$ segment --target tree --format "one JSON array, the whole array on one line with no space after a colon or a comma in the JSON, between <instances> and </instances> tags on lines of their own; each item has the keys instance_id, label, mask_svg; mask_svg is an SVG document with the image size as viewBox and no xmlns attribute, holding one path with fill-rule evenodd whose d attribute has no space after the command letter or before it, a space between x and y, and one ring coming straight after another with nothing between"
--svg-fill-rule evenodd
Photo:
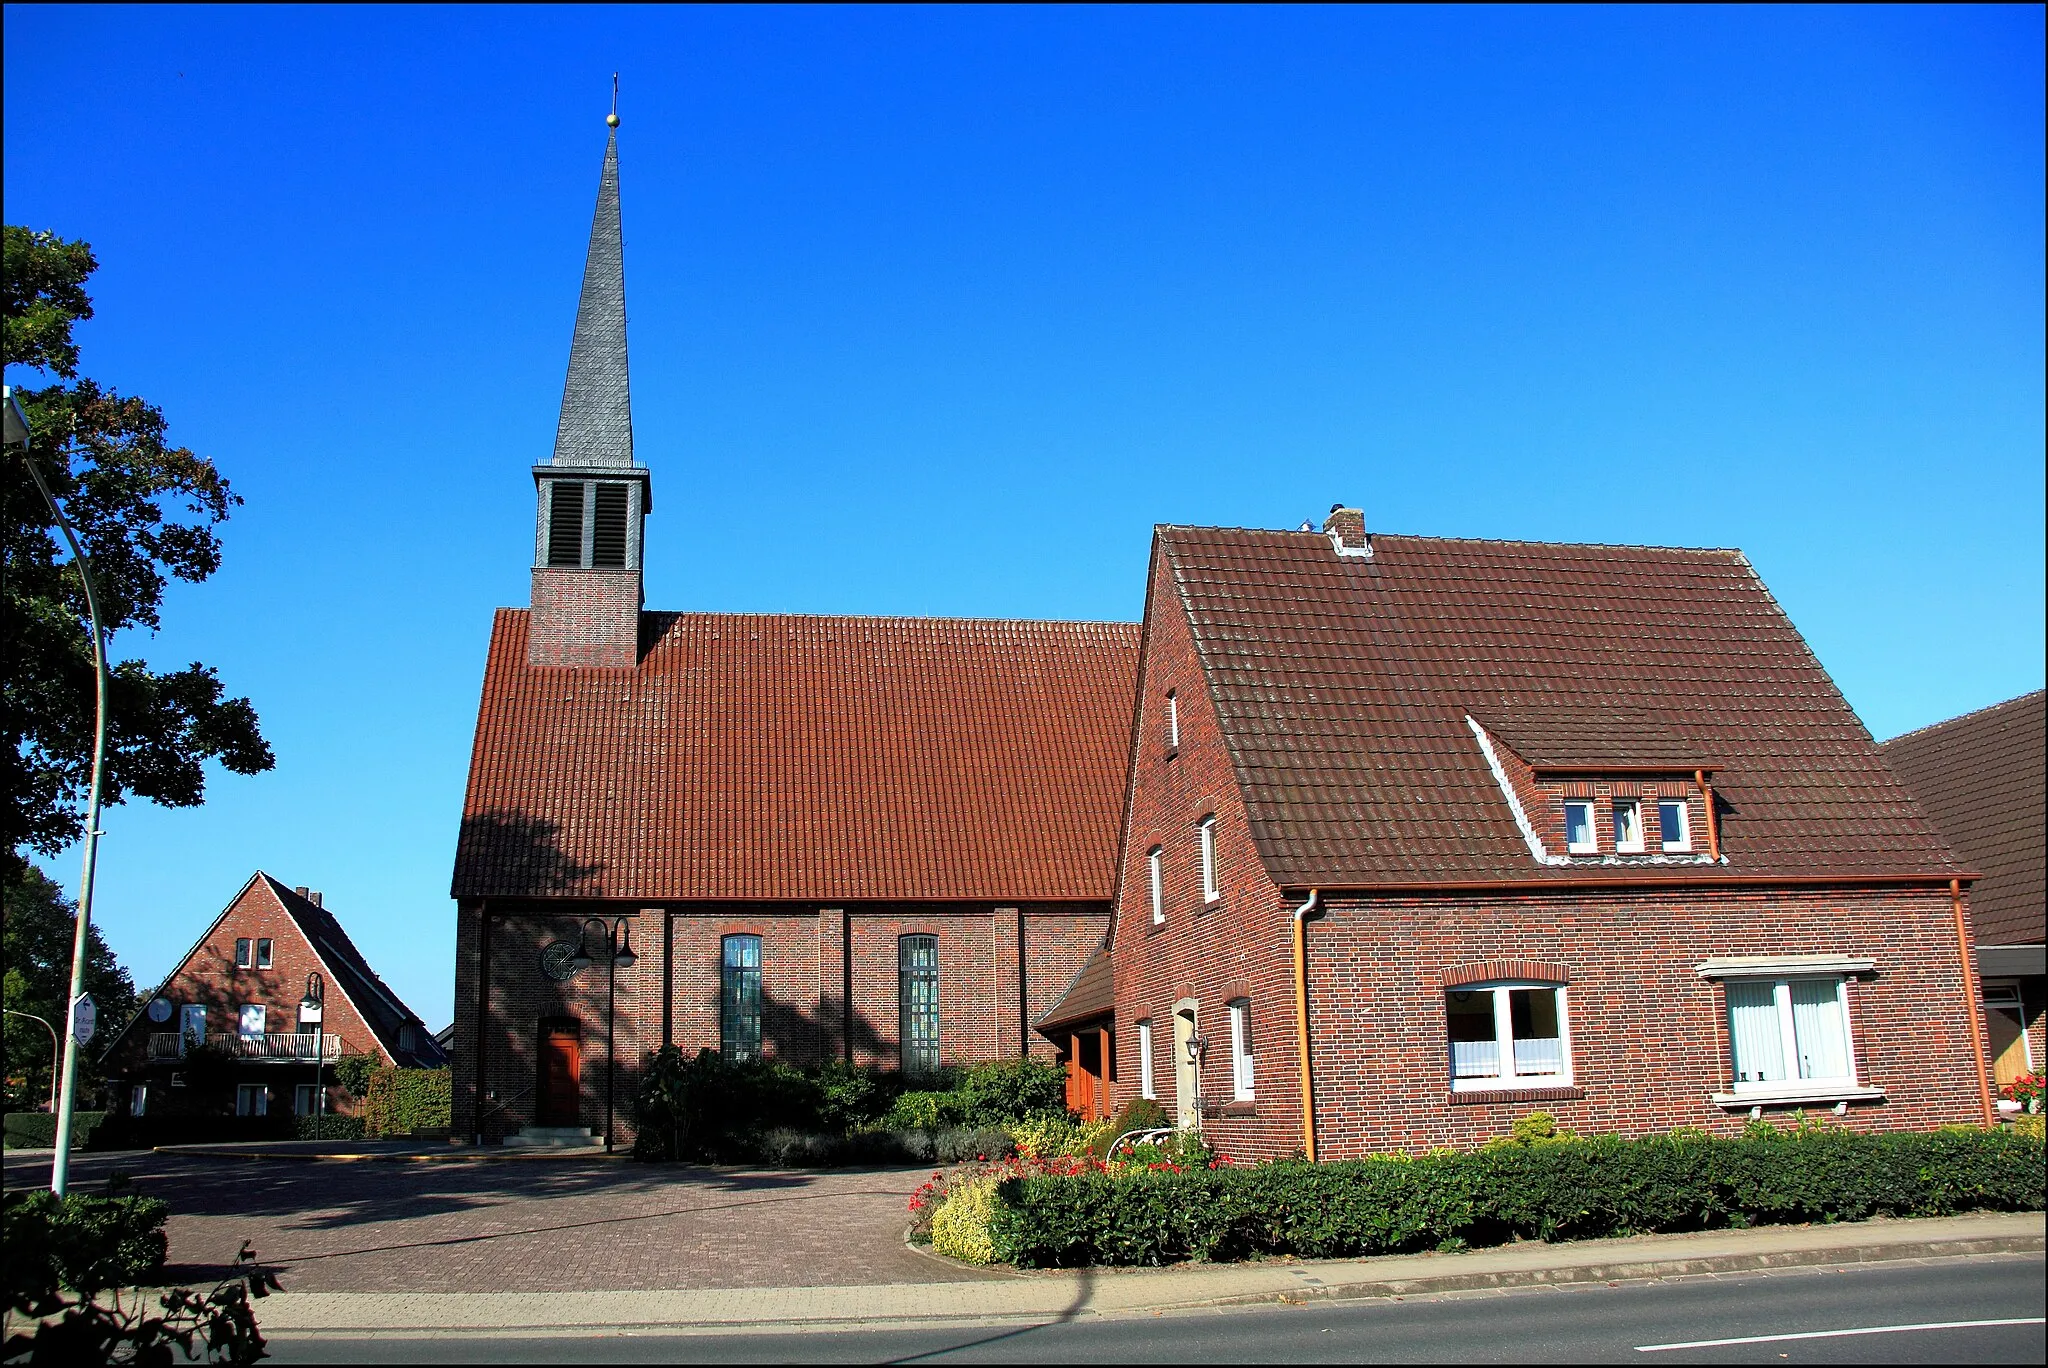
<instances>
[{"instance_id":1,"label":"tree","mask_svg":"<svg viewBox=\"0 0 2048 1368\"><path fill-rule=\"evenodd\" d=\"M209 460L166 442L166 419L156 406L79 377L74 325L94 314L84 283L98 265L89 245L10 225L4 229L4 365L29 367L57 378L44 387L16 392L33 426L33 457L76 528L89 556L108 635L133 627L155 630L167 577L201 583L219 567L221 548L214 530L241 501ZM0 757L7 844L0 875L10 886L27 877L26 854L53 855L82 835L82 804L90 777L95 689L90 621L79 575L69 561L59 530L17 455L10 454L0 486L0 534L7 572L0 596L0 639L6 642L1 720L10 743ZM244 775L271 769L273 758L247 698L226 698L215 671L201 662L161 674L132 658L110 666L108 749L102 800L111 806L130 793L170 807L203 803L207 760Z\"/></svg>"},{"instance_id":2,"label":"tree","mask_svg":"<svg viewBox=\"0 0 2048 1368\"><path fill-rule=\"evenodd\" d=\"M65 1027L76 908L57 883L33 866L28 866L20 879L6 887L4 899L4 933L0 933L0 957L4 957L4 1005L8 1010L31 1013L50 1023L61 1036ZM8 1109L36 1109L45 1104L50 1093L51 1037L32 1022L4 1017L4 1076L8 1083ZM120 966L96 926L89 927L84 987L100 1013L98 1045L128 1021L141 1002L129 973ZM81 1057L81 1064L98 1053L94 1050Z\"/></svg>"}]
</instances>

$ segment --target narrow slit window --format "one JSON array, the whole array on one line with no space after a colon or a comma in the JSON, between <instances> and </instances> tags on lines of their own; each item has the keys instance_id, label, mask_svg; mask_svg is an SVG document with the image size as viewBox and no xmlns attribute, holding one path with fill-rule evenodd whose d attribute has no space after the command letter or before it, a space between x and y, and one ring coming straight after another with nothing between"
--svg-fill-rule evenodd
<instances>
[{"instance_id":1,"label":"narrow slit window","mask_svg":"<svg viewBox=\"0 0 2048 1368\"><path fill-rule=\"evenodd\" d=\"M579 481L554 481L550 487L549 522L547 564L551 567L581 568L583 562L583 529L584 485Z\"/></svg>"},{"instance_id":2,"label":"narrow slit window","mask_svg":"<svg viewBox=\"0 0 2048 1368\"><path fill-rule=\"evenodd\" d=\"M723 937L721 1000L721 1052L729 1059L737 1061L759 1057L761 1047L761 939L758 935L740 934Z\"/></svg>"},{"instance_id":3,"label":"narrow slit window","mask_svg":"<svg viewBox=\"0 0 2048 1368\"><path fill-rule=\"evenodd\" d=\"M1168 749L1177 749L1180 743L1180 733L1177 696L1176 692L1169 690L1166 696L1168 740Z\"/></svg>"},{"instance_id":4,"label":"narrow slit window","mask_svg":"<svg viewBox=\"0 0 2048 1368\"><path fill-rule=\"evenodd\" d=\"M904 1072L913 1075L930 1075L938 1070L940 1062L939 971L936 937L931 935L907 935L899 939L899 1003Z\"/></svg>"},{"instance_id":5,"label":"narrow slit window","mask_svg":"<svg viewBox=\"0 0 2048 1368\"><path fill-rule=\"evenodd\" d=\"M1198 824L1200 843L1200 858L1203 893L1205 902L1214 902L1220 899L1221 893L1217 877L1215 835L1216 817L1211 815L1203 817Z\"/></svg>"},{"instance_id":6,"label":"narrow slit window","mask_svg":"<svg viewBox=\"0 0 2048 1368\"><path fill-rule=\"evenodd\" d=\"M1138 1049L1140 1064L1140 1084L1141 1096L1147 1099L1156 1099L1156 1092L1153 1056L1152 1023L1148 1020L1138 1022Z\"/></svg>"},{"instance_id":7,"label":"narrow slit window","mask_svg":"<svg viewBox=\"0 0 2048 1368\"><path fill-rule=\"evenodd\" d=\"M1163 894L1163 848L1155 846L1147 853L1151 920L1154 926L1163 925L1165 920Z\"/></svg>"},{"instance_id":8,"label":"narrow slit window","mask_svg":"<svg viewBox=\"0 0 2048 1368\"><path fill-rule=\"evenodd\" d=\"M1254 1099L1254 1046L1251 1028L1250 1007L1248 999L1239 999L1228 1004L1231 1033L1232 1086L1234 1100L1247 1101Z\"/></svg>"},{"instance_id":9,"label":"narrow slit window","mask_svg":"<svg viewBox=\"0 0 2048 1368\"><path fill-rule=\"evenodd\" d=\"M627 485L619 483L598 483L595 488L595 503L592 545L592 566L599 568L625 568L627 563L627 541L629 490Z\"/></svg>"}]
</instances>

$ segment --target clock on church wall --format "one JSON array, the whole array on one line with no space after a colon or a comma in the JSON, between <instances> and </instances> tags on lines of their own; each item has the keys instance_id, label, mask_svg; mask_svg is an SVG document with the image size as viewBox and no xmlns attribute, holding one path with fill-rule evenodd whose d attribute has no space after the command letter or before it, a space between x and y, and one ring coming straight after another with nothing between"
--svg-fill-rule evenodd
<instances>
[{"instance_id":1,"label":"clock on church wall","mask_svg":"<svg viewBox=\"0 0 2048 1368\"><path fill-rule=\"evenodd\" d=\"M574 962L578 946L563 940L555 940L540 951L540 968L545 977L554 981L566 981L576 973L577 967Z\"/></svg>"}]
</instances>

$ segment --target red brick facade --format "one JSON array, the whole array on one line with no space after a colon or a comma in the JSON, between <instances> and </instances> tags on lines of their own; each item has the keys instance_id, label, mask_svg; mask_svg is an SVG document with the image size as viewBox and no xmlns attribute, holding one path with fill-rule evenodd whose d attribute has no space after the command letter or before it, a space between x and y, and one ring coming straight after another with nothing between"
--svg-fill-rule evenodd
<instances>
[{"instance_id":1,"label":"red brick facade","mask_svg":"<svg viewBox=\"0 0 2048 1368\"><path fill-rule=\"evenodd\" d=\"M652 1051L669 1042L688 1052L720 1049L723 941L734 934L760 937L762 1056L801 1065L837 1060L887 1069L900 1068L899 945L903 935L932 935L938 942L941 1064L962 1064L1032 1052L1051 1057L1055 1047L1028 1027L1063 992L1107 930L1108 911L1099 903L996 906L950 903L831 907L762 903L646 908L624 913L637 962L616 976L616 1075L612 1082L616 1142L631 1141L638 1073ZM602 903L561 910L460 911L458 983L468 1000L458 1000L453 1092L456 1134L496 1139L532 1124L542 1023L567 1019L580 1027L582 1124L601 1134L605 1118L607 987L604 955L564 982L542 972L541 953L551 941L578 942L583 917L620 916ZM479 1030L479 980L490 1007L487 1029ZM482 1041L481 1106L476 1042ZM480 957L479 940L488 935L489 954Z\"/></svg>"},{"instance_id":2,"label":"red brick facade","mask_svg":"<svg viewBox=\"0 0 2048 1368\"><path fill-rule=\"evenodd\" d=\"M637 569L560 569L537 567L532 571L532 616L527 643L529 664L544 667L632 668L637 658L643 574Z\"/></svg>"}]
</instances>

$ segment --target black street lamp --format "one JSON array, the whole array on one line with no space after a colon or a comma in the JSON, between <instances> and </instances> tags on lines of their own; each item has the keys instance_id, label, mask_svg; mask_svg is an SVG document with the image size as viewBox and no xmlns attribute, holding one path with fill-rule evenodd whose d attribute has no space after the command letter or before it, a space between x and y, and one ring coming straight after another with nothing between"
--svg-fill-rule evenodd
<instances>
[{"instance_id":1,"label":"black street lamp","mask_svg":"<svg viewBox=\"0 0 2048 1368\"><path fill-rule=\"evenodd\" d=\"M323 1024L324 981L318 970L307 974L305 992L299 1006L300 1026L310 1021L314 1026L315 1043L313 1049L316 1067L315 1116L324 1116L324 1091Z\"/></svg>"},{"instance_id":2,"label":"black street lamp","mask_svg":"<svg viewBox=\"0 0 2048 1368\"><path fill-rule=\"evenodd\" d=\"M638 957L629 944L628 919L622 917L612 924L600 918L587 918L581 929L577 951L571 962L578 973L592 965L590 927L597 926L607 961L606 1098L605 1146L607 1154L614 1150L615 1086L615 1024L616 978L618 969L631 969Z\"/></svg>"}]
</instances>

